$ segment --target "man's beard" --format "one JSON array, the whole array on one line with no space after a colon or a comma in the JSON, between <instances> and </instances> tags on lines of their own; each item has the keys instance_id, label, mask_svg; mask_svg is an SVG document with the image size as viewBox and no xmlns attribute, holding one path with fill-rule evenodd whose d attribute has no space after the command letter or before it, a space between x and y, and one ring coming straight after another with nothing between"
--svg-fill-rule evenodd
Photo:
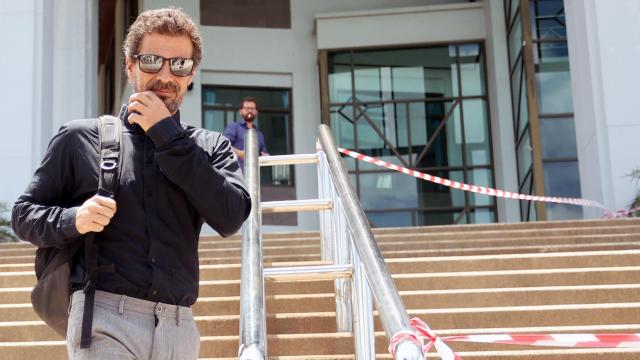
<instances>
[{"instance_id":1,"label":"man's beard","mask_svg":"<svg viewBox=\"0 0 640 360\"><path fill-rule=\"evenodd\" d=\"M179 91L179 85L171 81L164 83L157 79L148 83L144 87L136 81L135 92L152 91L158 91L160 90L173 92L175 95L175 97L167 97L159 95L158 96L164 103L170 113L173 114L177 111L184 97L178 95Z\"/></svg>"},{"instance_id":2,"label":"man's beard","mask_svg":"<svg viewBox=\"0 0 640 360\"><path fill-rule=\"evenodd\" d=\"M255 119L255 115L251 113L250 113L248 114L247 114L243 117L246 123L247 122L253 122Z\"/></svg>"}]
</instances>

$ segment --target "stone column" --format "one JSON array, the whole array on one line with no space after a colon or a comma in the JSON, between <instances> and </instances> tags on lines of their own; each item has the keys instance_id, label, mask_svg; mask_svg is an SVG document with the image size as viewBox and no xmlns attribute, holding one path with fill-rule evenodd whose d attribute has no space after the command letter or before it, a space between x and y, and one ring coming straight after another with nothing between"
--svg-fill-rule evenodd
<instances>
[{"instance_id":1,"label":"stone column","mask_svg":"<svg viewBox=\"0 0 640 360\"><path fill-rule=\"evenodd\" d=\"M576 131L576 136L582 192L583 197L599 201L612 210L626 208L636 195L636 185L625 175L640 166L640 158L637 154L640 135L640 115L638 111L638 86L640 82L640 68L637 63L640 55L640 0L608 1L586 0L565 0L565 7ZM586 210L585 217L601 217L602 211Z\"/></svg>"}]
</instances>

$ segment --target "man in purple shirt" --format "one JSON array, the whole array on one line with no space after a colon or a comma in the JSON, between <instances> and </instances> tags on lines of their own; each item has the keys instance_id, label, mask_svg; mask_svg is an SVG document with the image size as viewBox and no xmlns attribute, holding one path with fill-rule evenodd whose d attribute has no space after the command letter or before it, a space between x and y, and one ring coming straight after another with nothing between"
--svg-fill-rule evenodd
<instances>
[{"instance_id":1,"label":"man in purple shirt","mask_svg":"<svg viewBox=\"0 0 640 360\"><path fill-rule=\"evenodd\" d=\"M257 103L256 99L249 97L245 97L242 101L238 112L244 121L230 123L224 130L223 135L230 140L232 149L238 157L238 161L242 171L244 171L245 145L245 135L248 129L254 128L256 130L258 137L258 148L260 155L269 155L265 143L263 134L254 123L254 121L257 117L258 113Z\"/></svg>"}]
</instances>

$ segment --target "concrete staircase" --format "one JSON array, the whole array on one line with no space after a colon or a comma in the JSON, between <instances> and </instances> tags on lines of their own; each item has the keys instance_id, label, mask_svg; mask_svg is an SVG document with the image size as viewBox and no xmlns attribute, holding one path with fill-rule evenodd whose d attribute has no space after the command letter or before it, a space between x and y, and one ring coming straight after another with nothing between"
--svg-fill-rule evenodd
<instances>
[{"instance_id":1,"label":"concrete staircase","mask_svg":"<svg viewBox=\"0 0 640 360\"><path fill-rule=\"evenodd\" d=\"M419 228L376 229L374 233L410 315L422 317L439 335L505 333L640 333L640 219L450 226ZM332 281L307 281L293 283L267 282L268 349L271 359L290 360L354 359L351 333L336 333ZM0 248L0 359L66 359L65 342L38 320L30 305L29 292L35 281L33 270L34 247L28 244L2 244ZM200 244L201 270L200 298L194 308L202 337L201 358L232 359L237 355L240 263L240 238L236 236L229 238L203 237ZM465 359L512 359L609 360L640 359L640 349L575 349L483 344L449 343ZM321 263L318 234L314 232L264 234L266 267ZM376 318L377 359L391 359L386 352L387 340Z\"/></svg>"}]
</instances>

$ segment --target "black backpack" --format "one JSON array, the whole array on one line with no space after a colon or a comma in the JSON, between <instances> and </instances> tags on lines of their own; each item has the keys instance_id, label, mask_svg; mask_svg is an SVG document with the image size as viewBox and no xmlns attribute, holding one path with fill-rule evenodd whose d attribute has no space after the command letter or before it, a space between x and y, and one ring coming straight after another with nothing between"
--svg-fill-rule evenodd
<instances>
[{"instance_id":1,"label":"black backpack","mask_svg":"<svg viewBox=\"0 0 640 360\"><path fill-rule=\"evenodd\" d=\"M70 285L70 276L73 269L73 258L84 245L87 268L84 291L85 295L85 303L82 326L81 347L88 348L91 343L91 333L95 288L98 271L114 272L113 265L97 267L99 243L95 239L95 234L91 232L84 235L84 239L73 243L61 248L56 247L38 248L36 252L35 267L37 282L31 293L31 301L34 309L38 315L45 323L59 334L66 337L71 292ZM98 119L98 124L100 144L100 158L98 195L115 198L121 166L121 154L122 120L116 117L105 115Z\"/></svg>"}]
</instances>

